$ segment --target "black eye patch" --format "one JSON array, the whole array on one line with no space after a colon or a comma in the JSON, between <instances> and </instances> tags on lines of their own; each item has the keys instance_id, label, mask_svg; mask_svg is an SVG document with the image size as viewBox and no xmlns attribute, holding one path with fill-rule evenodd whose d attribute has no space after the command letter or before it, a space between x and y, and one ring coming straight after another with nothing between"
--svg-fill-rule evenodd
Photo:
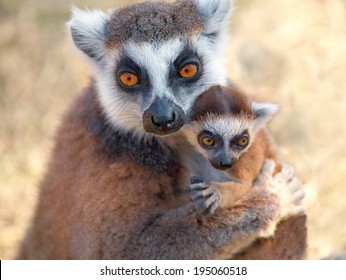
<instances>
[{"instance_id":1,"label":"black eye patch","mask_svg":"<svg viewBox=\"0 0 346 280\"><path fill-rule=\"evenodd\" d=\"M197 82L200 78L203 72L203 62L197 52L195 51L187 44L183 49L179 55L170 67L169 72L168 82L171 87L190 86ZM192 64L197 66L197 70L196 74L192 77L187 79L182 77L178 74L181 68L188 64Z\"/></svg>"},{"instance_id":2,"label":"black eye patch","mask_svg":"<svg viewBox=\"0 0 346 280\"><path fill-rule=\"evenodd\" d=\"M238 149L242 149L246 148L249 144L250 138L250 134L249 136L248 130L246 130L241 133L235 136L231 139L229 143L230 147L237 147Z\"/></svg>"},{"instance_id":3,"label":"black eye patch","mask_svg":"<svg viewBox=\"0 0 346 280\"><path fill-rule=\"evenodd\" d=\"M146 69L140 66L136 63L129 57L125 55L123 55L120 59L116 66L115 73L115 79L117 84L120 88L126 92L133 93L137 93L148 92L150 87L149 78L148 74ZM127 72L134 74L138 77L139 81L135 86L129 87L124 86L121 82L119 78L121 74Z\"/></svg>"}]
</instances>

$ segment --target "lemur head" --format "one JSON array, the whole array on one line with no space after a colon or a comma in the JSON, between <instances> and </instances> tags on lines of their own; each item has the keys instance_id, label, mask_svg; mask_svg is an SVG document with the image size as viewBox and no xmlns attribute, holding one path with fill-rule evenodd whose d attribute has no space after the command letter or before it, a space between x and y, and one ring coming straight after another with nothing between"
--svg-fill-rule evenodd
<instances>
[{"instance_id":1,"label":"lemur head","mask_svg":"<svg viewBox=\"0 0 346 280\"><path fill-rule=\"evenodd\" d=\"M189 142L199 150L210 162L216 168L222 170L226 170L232 167L243 153L249 148L257 133L273 116L278 110L278 106L270 103L259 103L252 101L244 94L233 88L228 88L217 86L213 86L201 95L197 99L191 115L191 121L185 126L183 130Z\"/></svg>"},{"instance_id":2,"label":"lemur head","mask_svg":"<svg viewBox=\"0 0 346 280\"><path fill-rule=\"evenodd\" d=\"M226 72L224 61L223 43L227 35L228 18L231 11L231 0L178 0L174 2L146 2L111 11L106 14L98 10L84 11L73 9L73 16L67 25L75 46L86 55L91 63L93 74L98 90L100 103L108 120L117 127L142 133L146 132L161 135L169 134L177 131L182 127L185 121L185 116L189 115L194 102L201 93L212 85L217 84L226 84Z\"/></svg>"}]
</instances>

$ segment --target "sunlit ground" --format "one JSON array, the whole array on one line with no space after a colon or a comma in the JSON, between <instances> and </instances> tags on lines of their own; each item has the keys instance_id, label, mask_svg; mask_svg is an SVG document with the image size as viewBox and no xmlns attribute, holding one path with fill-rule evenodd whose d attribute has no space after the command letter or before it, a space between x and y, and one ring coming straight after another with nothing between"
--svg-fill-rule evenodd
<instances>
[{"instance_id":1,"label":"sunlit ground","mask_svg":"<svg viewBox=\"0 0 346 280\"><path fill-rule=\"evenodd\" d=\"M265 0L238 0L231 26L232 39L229 44L227 59L230 79L259 100L281 103L281 111L271 124L271 129L286 161L294 165L304 184L308 214L309 248L307 258L316 259L346 250L346 121L346 2L342 0ZM69 18L70 1L0 0L0 202L0 259L13 258L33 212L38 186L46 167L56 128L63 112L77 93L88 82L88 70L81 57L77 55L67 40L64 24ZM104 9L124 5L130 1L78 1L73 2L80 7L98 7Z\"/></svg>"}]
</instances>

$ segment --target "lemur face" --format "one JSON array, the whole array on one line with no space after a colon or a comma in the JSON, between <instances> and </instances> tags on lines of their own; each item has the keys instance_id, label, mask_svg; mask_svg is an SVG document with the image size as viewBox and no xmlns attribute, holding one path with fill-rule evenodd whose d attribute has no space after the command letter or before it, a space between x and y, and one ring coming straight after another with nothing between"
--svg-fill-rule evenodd
<instances>
[{"instance_id":1,"label":"lemur face","mask_svg":"<svg viewBox=\"0 0 346 280\"><path fill-rule=\"evenodd\" d=\"M166 135L177 131L183 126L186 118L190 113L195 100L204 91L214 84L226 84L226 71L224 63L223 41L226 35L228 19L231 8L230 0L187 0L170 3L148 2L134 5L114 11L106 15L99 11L83 12L75 9L73 18L68 24L73 41L78 48L89 57L98 89L100 102L107 118L117 127L141 133L150 133L158 135Z\"/></svg>"},{"instance_id":2,"label":"lemur face","mask_svg":"<svg viewBox=\"0 0 346 280\"><path fill-rule=\"evenodd\" d=\"M244 128L244 130L236 133L228 132L221 134L216 131L213 132L206 130L201 131L198 135L197 138L199 146L206 151L209 160L212 166L217 169L222 170L226 170L232 168L240 156L246 151L249 146L250 142L250 137L249 130Z\"/></svg>"},{"instance_id":3,"label":"lemur face","mask_svg":"<svg viewBox=\"0 0 346 280\"><path fill-rule=\"evenodd\" d=\"M253 101L246 95L235 88L229 88L217 86L213 86L198 97L193 107L189 122L182 130L191 145L207 158L213 167L220 170L226 170L232 168L242 154L248 150L255 138L256 134L274 115L278 110L278 106L270 103L258 103Z\"/></svg>"},{"instance_id":4,"label":"lemur face","mask_svg":"<svg viewBox=\"0 0 346 280\"><path fill-rule=\"evenodd\" d=\"M248 150L255 135L256 130L251 119L251 116L245 114L237 117L229 115L222 116L210 114L204 120L194 121L184 127L184 131L188 138L189 142L202 154L206 157L214 168L221 170L226 170L232 168L242 154Z\"/></svg>"}]
</instances>

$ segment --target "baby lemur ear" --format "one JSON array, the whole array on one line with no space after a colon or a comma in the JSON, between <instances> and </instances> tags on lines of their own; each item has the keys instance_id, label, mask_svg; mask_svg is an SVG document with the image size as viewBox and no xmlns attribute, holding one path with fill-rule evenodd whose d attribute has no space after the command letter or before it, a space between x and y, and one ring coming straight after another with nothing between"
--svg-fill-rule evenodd
<instances>
[{"instance_id":1,"label":"baby lemur ear","mask_svg":"<svg viewBox=\"0 0 346 280\"><path fill-rule=\"evenodd\" d=\"M227 30L227 24L228 26L230 16L232 12L232 0L196 0L197 8L203 19L205 23L205 28L202 34L212 39L217 37L222 32Z\"/></svg>"},{"instance_id":2,"label":"baby lemur ear","mask_svg":"<svg viewBox=\"0 0 346 280\"><path fill-rule=\"evenodd\" d=\"M254 119L255 125L259 127L263 127L266 123L272 119L275 114L279 111L279 106L275 104L269 103L260 103L252 101L252 107L254 115Z\"/></svg>"},{"instance_id":3,"label":"baby lemur ear","mask_svg":"<svg viewBox=\"0 0 346 280\"><path fill-rule=\"evenodd\" d=\"M90 58L95 61L100 61L104 54L105 50L104 46L105 36L105 24L108 16L99 10L89 10L83 11L77 8L73 7L72 10L72 18L66 25L71 36L72 40L76 47L80 50Z\"/></svg>"}]
</instances>

